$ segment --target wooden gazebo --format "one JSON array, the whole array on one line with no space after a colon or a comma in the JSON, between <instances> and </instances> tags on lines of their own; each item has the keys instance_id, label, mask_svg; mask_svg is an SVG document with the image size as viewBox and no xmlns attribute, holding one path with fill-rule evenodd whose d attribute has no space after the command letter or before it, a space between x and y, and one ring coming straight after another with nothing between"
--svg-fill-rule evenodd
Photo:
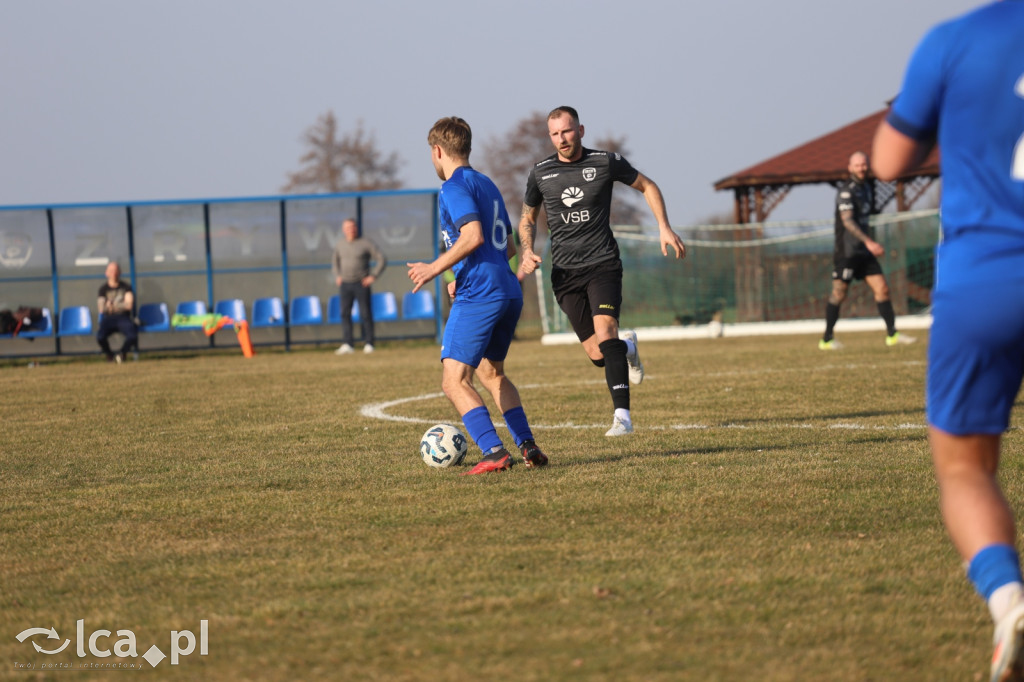
<instances>
[{"instance_id":1,"label":"wooden gazebo","mask_svg":"<svg viewBox=\"0 0 1024 682\"><path fill-rule=\"evenodd\" d=\"M794 186L825 183L835 186L850 175L847 168L850 155L856 151L870 152L875 132L888 111L886 108L720 180L714 184L716 190L733 190L735 198L734 219L736 223L764 222ZM898 211L909 210L940 175L938 150L934 149L919 167L890 183L875 180L877 210L881 210L894 199Z\"/></svg>"}]
</instances>

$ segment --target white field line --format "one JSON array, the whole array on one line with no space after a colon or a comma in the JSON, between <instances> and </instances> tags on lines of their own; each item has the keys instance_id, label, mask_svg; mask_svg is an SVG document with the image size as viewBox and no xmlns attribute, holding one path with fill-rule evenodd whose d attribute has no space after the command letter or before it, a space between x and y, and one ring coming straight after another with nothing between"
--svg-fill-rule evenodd
<instances>
[{"instance_id":1,"label":"white field line","mask_svg":"<svg viewBox=\"0 0 1024 682\"><path fill-rule=\"evenodd\" d=\"M637 425L637 429L654 431L669 430L740 430L754 428L820 429L889 431L904 430L924 430L927 425L907 423L889 426L863 424L855 422L843 421L823 425L804 422L794 423L777 423L767 422L754 427L744 424L729 423L721 424L684 424L680 423L656 425L641 423ZM443 398L444 392L434 392L364 405L359 409L362 416L383 421L430 425L451 420L449 418L424 418L392 414L391 409L406 404ZM744 371L737 371L691 374L690 378L699 377L749 376L776 373L805 372L807 368L785 368ZM552 424L544 424L531 421L530 428L541 430L566 430L607 429L609 424L580 424L570 421ZM526 390L559 386L604 385L603 381L595 380L554 384L526 384L519 386L519 390ZM868 369L879 369L879 365L865 365L843 364L825 368L861 371ZM909 366L924 365L919 360L883 364ZM496 427L504 427L504 422L494 421Z\"/></svg>"}]
</instances>

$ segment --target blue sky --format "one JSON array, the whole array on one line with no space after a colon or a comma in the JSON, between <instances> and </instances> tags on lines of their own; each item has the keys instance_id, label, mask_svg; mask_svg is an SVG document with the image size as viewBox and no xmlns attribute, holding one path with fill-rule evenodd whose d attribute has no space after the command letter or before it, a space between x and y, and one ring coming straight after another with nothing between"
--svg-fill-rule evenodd
<instances>
[{"instance_id":1,"label":"blue sky","mask_svg":"<svg viewBox=\"0 0 1024 682\"><path fill-rule=\"evenodd\" d=\"M978 6L965 0L777 0L651 1L643 3L597 0L491 2L464 0L355 3L320 0L151 0L3 0L0 4L0 74L6 98L0 110L0 205L276 195L303 152L300 136L324 111L333 110L343 132L362 120L382 151L402 156L401 177L411 189L437 186L425 143L426 131L440 115L461 115L472 124L478 148L531 113L567 103L578 108L591 140L606 135L626 136L631 162L661 185L673 224L691 224L732 209L732 194L713 192L714 181L881 108L897 91L909 53L930 25ZM773 220L830 216L831 190L795 190L772 216Z\"/></svg>"}]
</instances>

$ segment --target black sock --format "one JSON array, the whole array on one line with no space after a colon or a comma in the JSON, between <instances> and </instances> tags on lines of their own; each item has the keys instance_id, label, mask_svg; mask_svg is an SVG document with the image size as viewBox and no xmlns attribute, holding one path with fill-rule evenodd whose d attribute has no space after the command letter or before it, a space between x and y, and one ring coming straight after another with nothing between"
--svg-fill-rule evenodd
<instances>
[{"instance_id":1,"label":"black sock","mask_svg":"<svg viewBox=\"0 0 1024 682\"><path fill-rule=\"evenodd\" d=\"M877 308L887 327L887 335L891 336L896 333L895 324L895 319L894 310L890 299L885 301L877 302Z\"/></svg>"},{"instance_id":2,"label":"black sock","mask_svg":"<svg viewBox=\"0 0 1024 682\"><path fill-rule=\"evenodd\" d=\"M599 344L599 348L604 356L606 380L610 391L614 408L630 410L630 397L628 379L628 366L626 358L627 344L619 339L610 339Z\"/></svg>"},{"instance_id":3,"label":"black sock","mask_svg":"<svg viewBox=\"0 0 1024 682\"><path fill-rule=\"evenodd\" d=\"M832 340L834 327L839 317L840 309L838 305L829 302L826 307L826 327L823 340L827 342Z\"/></svg>"}]
</instances>

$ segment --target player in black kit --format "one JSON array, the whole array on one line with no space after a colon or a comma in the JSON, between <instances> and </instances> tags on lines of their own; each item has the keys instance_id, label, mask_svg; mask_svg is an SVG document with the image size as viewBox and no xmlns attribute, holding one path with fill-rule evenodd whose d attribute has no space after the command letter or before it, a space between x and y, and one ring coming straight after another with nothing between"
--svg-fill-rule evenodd
<instances>
[{"instance_id":1,"label":"player in black kit","mask_svg":"<svg viewBox=\"0 0 1024 682\"><path fill-rule=\"evenodd\" d=\"M846 297L850 283L855 279L862 279L871 287L880 314L887 327L886 346L913 343L917 338L897 333L895 326L895 317L887 283L877 257L884 254L884 248L874 240L869 218L875 211L874 190L872 182L867 178L868 164L867 156L861 152L856 152L850 156L848 167L850 178L838 187L835 211L835 241L833 283L826 310L826 327L823 338L819 342L819 350L836 350L843 346L833 338L834 327L839 317L840 307Z\"/></svg>"},{"instance_id":2,"label":"player in black kit","mask_svg":"<svg viewBox=\"0 0 1024 682\"><path fill-rule=\"evenodd\" d=\"M536 164L529 174L519 232L522 248L521 270L525 275L533 272L542 259L533 250L536 222L541 204L545 209L551 243L553 293L570 321L588 356L595 365L604 369L614 408L613 424L605 436L620 436L633 432L628 380L639 385L643 378L643 368L637 352L635 331L623 330L623 339L619 338L618 320L622 301L622 262L609 220L613 183L618 181L641 192L657 220L662 253L667 256L671 246L677 259L685 258L686 250L681 238L671 229L660 189L652 180L640 173L618 154L588 149L582 146L584 131L575 108L563 106L555 109L548 115L548 133L557 153Z\"/></svg>"}]
</instances>

